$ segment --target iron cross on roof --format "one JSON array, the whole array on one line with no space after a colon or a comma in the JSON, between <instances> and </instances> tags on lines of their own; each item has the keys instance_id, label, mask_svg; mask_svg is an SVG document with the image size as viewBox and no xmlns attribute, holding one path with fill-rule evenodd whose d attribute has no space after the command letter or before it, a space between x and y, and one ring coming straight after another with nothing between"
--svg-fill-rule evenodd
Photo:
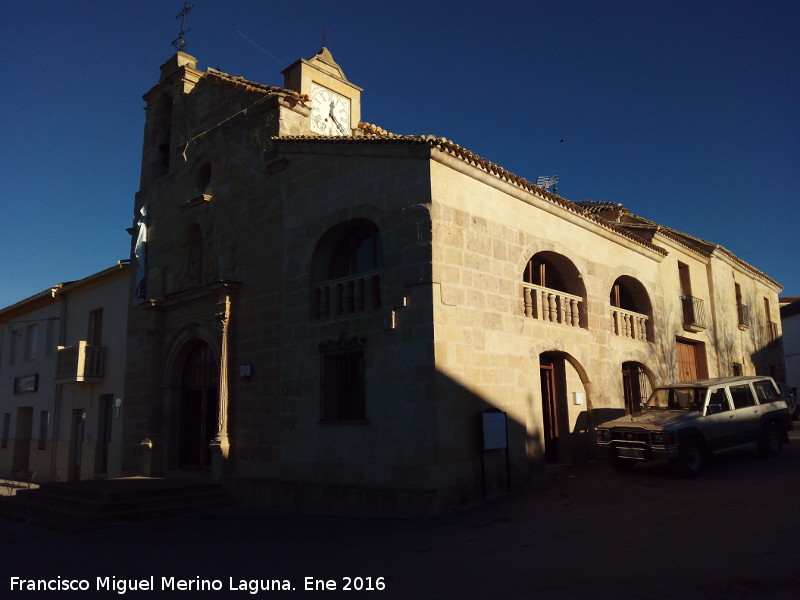
<instances>
[{"instance_id":1,"label":"iron cross on roof","mask_svg":"<svg viewBox=\"0 0 800 600\"><path fill-rule=\"evenodd\" d=\"M187 0L185 0L183 8L174 18L181 18L181 29L178 37L172 41L172 45L180 52L188 45L183 35L189 30L185 30L185 20L188 13L194 6L193 4L189 5Z\"/></svg>"}]
</instances>

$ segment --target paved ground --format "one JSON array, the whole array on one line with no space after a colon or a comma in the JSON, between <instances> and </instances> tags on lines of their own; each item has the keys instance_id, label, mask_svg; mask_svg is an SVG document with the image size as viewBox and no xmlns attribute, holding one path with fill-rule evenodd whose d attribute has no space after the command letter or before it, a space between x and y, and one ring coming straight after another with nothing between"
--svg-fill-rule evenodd
<instances>
[{"instance_id":1,"label":"paved ground","mask_svg":"<svg viewBox=\"0 0 800 600\"><path fill-rule=\"evenodd\" d=\"M794 432L792 442L778 459L759 459L752 447L720 457L701 479L677 479L663 465L645 465L628 474L615 473L604 462L559 470L544 487L459 514L428 520L370 520L277 516L238 507L199 518L181 518L71 534L62 534L0 521L0 598L240 598L256 597L311 598L367 597L377 598L620 599L797 600L800 593L800 432ZM11 577L84 580L90 591L20 591L11 589ZM219 582L220 591L163 591L164 579ZM125 591L121 585L97 592L98 576L111 582L153 577L154 591ZM284 580L295 590L249 592L251 580ZM337 591L303 592L305 577L334 582ZM349 578L357 586L383 589L342 592Z\"/></svg>"}]
</instances>

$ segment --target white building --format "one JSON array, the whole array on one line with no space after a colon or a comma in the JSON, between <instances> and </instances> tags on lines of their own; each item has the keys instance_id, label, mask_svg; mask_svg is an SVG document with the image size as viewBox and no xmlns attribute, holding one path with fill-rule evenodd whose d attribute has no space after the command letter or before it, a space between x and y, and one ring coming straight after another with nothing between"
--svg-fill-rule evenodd
<instances>
[{"instance_id":1,"label":"white building","mask_svg":"<svg viewBox=\"0 0 800 600\"><path fill-rule=\"evenodd\" d=\"M120 476L121 472L122 400L125 364L125 338L128 301L128 265L122 263L78 281L62 283L0 311L0 464L0 473L35 472L36 481L58 481Z\"/></svg>"}]
</instances>

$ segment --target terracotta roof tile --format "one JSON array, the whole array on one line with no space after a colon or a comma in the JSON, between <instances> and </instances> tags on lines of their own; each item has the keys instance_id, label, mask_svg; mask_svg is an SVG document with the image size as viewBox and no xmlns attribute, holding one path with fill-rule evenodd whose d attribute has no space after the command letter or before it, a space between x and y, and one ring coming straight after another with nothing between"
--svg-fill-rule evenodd
<instances>
[{"instance_id":1,"label":"terracotta roof tile","mask_svg":"<svg viewBox=\"0 0 800 600\"><path fill-rule=\"evenodd\" d=\"M287 96L291 96L304 101L308 101L308 96L300 94L293 90L264 84L248 80L239 76L233 76L213 68L209 67L204 75L214 82L232 87L243 91L275 94Z\"/></svg>"}]
</instances>

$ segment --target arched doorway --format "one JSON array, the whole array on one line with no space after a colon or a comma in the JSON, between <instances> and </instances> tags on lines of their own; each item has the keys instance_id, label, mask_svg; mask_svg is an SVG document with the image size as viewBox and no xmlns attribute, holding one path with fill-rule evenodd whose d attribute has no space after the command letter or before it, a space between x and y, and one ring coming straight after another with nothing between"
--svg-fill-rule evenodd
<instances>
[{"instance_id":1,"label":"arched doorway","mask_svg":"<svg viewBox=\"0 0 800 600\"><path fill-rule=\"evenodd\" d=\"M646 373L644 364L632 361L622 363L622 372L624 399L626 413L631 414L640 410L641 405L647 400L652 390L652 387Z\"/></svg>"},{"instance_id":2,"label":"arched doorway","mask_svg":"<svg viewBox=\"0 0 800 600\"><path fill-rule=\"evenodd\" d=\"M544 454L546 463L557 463L563 460L561 444L569 435L568 409L566 398L566 387L564 363L564 357L556 353L542 353L540 357L540 377L542 401L542 412L544 439Z\"/></svg>"},{"instance_id":3,"label":"arched doorway","mask_svg":"<svg viewBox=\"0 0 800 600\"><path fill-rule=\"evenodd\" d=\"M217 433L219 371L219 363L209 345L198 340L192 342L185 360L181 379L179 454L179 466L183 468L201 468L208 467L211 461L209 445Z\"/></svg>"}]
</instances>

